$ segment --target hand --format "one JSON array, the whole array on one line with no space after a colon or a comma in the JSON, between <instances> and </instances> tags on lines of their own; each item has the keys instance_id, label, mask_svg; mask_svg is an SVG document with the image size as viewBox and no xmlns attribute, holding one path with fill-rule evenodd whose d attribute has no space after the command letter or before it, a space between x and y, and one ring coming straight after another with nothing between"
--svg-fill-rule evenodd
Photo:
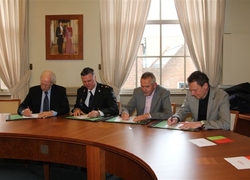
<instances>
[{"instance_id":1,"label":"hand","mask_svg":"<svg viewBox=\"0 0 250 180\"><path fill-rule=\"evenodd\" d=\"M79 108L75 108L73 113L71 115L75 116L79 116L83 114L84 114Z\"/></svg>"},{"instance_id":2,"label":"hand","mask_svg":"<svg viewBox=\"0 0 250 180\"><path fill-rule=\"evenodd\" d=\"M171 118L168 118L167 122L170 127L172 125L178 123L178 118L174 117L169 117Z\"/></svg>"},{"instance_id":3,"label":"hand","mask_svg":"<svg viewBox=\"0 0 250 180\"><path fill-rule=\"evenodd\" d=\"M134 121L138 122L143 120L150 119L150 115L148 113L146 114L140 115L136 117L135 117L133 121Z\"/></svg>"},{"instance_id":4,"label":"hand","mask_svg":"<svg viewBox=\"0 0 250 180\"><path fill-rule=\"evenodd\" d=\"M29 108L30 107L26 108L23 112L22 115L27 116L31 116L32 112Z\"/></svg>"},{"instance_id":5,"label":"hand","mask_svg":"<svg viewBox=\"0 0 250 180\"><path fill-rule=\"evenodd\" d=\"M101 116L100 115L99 111L93 110L92 111L88 113L88 117L93 118Z\"/></svg>"},{"instance_id":6,"label":"hand","mask_svg":"<svg viewBox=\"0 0 250 180\"><path fill-rule=\"evenodd\" d=\"M193 129L197 128L202 127L202 124L199 122L184 122L182 126L180 126L180 129Z\"/></svg>"},{"instance_id":7,"label":"hand","mask_svg":"<svg viewBox=\"0 0 250 180\"><path fill-rule=\"evenodd\" d=\"M125 112L124 111L121 115L121 118L124 120L128 120L129 118L129 113Z\"/></svg>"},{"instance_id":8,"label":"hand","mask_svg":"<svg viewBox=\"0 0 250 180\"><path fill-rule=\"evenodd\" d=\"M53 116L53 112L51 111L47 111L39 113L37 118L45 118Z\"/></svg>"}]
</instances>

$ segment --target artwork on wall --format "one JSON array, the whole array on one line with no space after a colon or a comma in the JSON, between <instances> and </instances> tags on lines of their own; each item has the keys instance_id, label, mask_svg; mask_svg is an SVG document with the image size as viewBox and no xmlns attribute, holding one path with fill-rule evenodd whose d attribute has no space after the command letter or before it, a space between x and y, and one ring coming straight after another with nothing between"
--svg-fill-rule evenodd
<instances>
[{"instance_id":1,"label":"artwork on wall","mask_svg":"<svg viewBox=\"0 0 250 180\"><path fill-rule=\"evenodd\" d=\"M83 60L83 15L46 15L46 28L45 32L46 38L46 60Z\"/></svg>"}]
</instances>

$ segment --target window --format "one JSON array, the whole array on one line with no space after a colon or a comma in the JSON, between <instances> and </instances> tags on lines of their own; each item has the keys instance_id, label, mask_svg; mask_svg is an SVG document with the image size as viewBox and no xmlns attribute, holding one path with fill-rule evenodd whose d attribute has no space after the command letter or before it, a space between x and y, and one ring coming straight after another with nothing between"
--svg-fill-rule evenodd
<instances>
[{"instance_id":1,"label":"window","mask_svg":"<svg viewBox=\"0 0 250 180\"><path fill-rule=\"evenodd\" d=\"M0 92L4 90L7 90L8 89L5 85L1 79L0 80Z\"/></svg>"},{"instance_id":2,"label":"window","mask_svg":"<svg viewBox=\"0 0 250 180\"><path fill-rule=\"evenodd\" d=\"M185 87L187 87L186 82L187 77L196 69L192 61L182 33L177 14L175 7L174 0L151 0L151 5L146 26L144 32L140 47L138 51L136 59L126 82L123 87L123 89L133 89L140 86L140 78L143 73L147 71L153 72L156 75L157 83L169 89L182 89ZM179 82L185 82L180 86Z\"/></svg>"}]
</instances>

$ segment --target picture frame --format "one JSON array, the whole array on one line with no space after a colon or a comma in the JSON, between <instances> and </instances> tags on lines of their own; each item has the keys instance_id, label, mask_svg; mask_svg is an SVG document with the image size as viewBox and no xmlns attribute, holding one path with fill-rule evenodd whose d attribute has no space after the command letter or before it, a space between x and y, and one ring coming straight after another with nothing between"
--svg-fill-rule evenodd
<instances>
[{"instance_id":1,"label":"picture frame","mask_svg":"<svg viewBox=\"0 0 250 180\"><path fill-rule=\"evenodd\" d=\"M83 15L79 14L75 15L46 15L45 17L46 27L45 31L46 41L46 60L83 60Z\"/></svg>"}]
</instances>

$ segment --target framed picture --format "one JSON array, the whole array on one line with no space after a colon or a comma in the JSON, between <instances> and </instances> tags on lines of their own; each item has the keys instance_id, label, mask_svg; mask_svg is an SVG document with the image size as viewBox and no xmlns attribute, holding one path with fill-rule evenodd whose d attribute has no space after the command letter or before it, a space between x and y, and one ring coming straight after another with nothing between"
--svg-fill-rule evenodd
<instances>
[{"instance_id":1,"label":"framed picture","mask_svg":"<svg viewBox=\"0 0 250 180\"><path fill-rule=\"evenodd\" d=\"M83 60L83 15L46 15L46 60Z\"/></svg>"}]
</instances>

